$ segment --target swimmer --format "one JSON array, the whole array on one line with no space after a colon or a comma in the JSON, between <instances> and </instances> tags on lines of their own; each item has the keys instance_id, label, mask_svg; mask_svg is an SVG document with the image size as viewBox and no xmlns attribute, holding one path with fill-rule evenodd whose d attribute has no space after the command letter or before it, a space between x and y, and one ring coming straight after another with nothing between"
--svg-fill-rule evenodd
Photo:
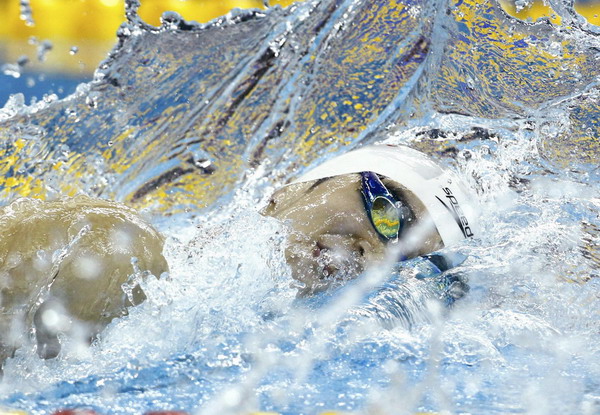
<instances>
[{"instance_id":1,"label":"swimmer","mask_svg":"<svg viewBox=\"0 0 600 415\"><path fill-rule=\"evenodd\" d=\"M369 266L386 261L388 255L393 255L394 259L403 260L425 255L475 235L476 210L470 197L458 178L450 172L441 168L422 152L403 146L376 145L353 151L326 162L275 192L263 213L289 223L291 231L285 253L293 278L300 283L300 296L310 295L354 278ZM449 266L442 256L428 256L442 271Z\"/></svg>"},{"instance_id":2,"label":"swimmer","mask_svg":"<svg viewBox=\"0 0 600 415\"><path fill-rule=\"evenodd\" d=\"M148 271L157 277L169 269L162 254L163 239L158 232L142 220L135 211L119 203L82 196L47 202L33 199L20 199L0 209L0 326L0 367L24 342L28 332L34 331L38 354L44 358L55 358L60 350L59 336L76 336L88 342L113 319L126 314L129 306L138 304L146 298L136 281L128 281L134 270L132 258L141 272ZM122 284L130 284L129 295Z\"/></svg>"},{"instance_id":3,"label":"swimmer","mask_svg":"<svg viewBox=\"0 0 600 415\"><path fill-rule=\"evenodd\" d=\"M310 295L355 278L368 267L385 261L391 253L398 261L423 256L442 272L448 266L442 256L428 256L432 252L475 235L475 210L458 178L441 168L424 154L403 146L369 146L332 159L275 192L263 213L291 224L292 229L286 249L286 259L292 270L292 277L301 284L299 295ZM56 357L60 350L59 337L64 335L83 336L89 341L114 318L125 315L128 307L142 302L145 298L140 286L128 281L133 272L131 259L136 258L138 267L158 277L168 269L162 253L163 238L131 209L117 203L80 196L49 202L22 198L0 210L0 365L22 344L27 332L34 330L38 354L45 358Z\"/></svg>"}]
</instances>

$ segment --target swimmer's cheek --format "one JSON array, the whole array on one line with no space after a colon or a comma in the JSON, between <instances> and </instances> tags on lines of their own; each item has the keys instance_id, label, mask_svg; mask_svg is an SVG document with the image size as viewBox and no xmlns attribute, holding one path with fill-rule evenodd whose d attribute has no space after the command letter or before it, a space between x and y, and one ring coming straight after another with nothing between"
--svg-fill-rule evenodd
<instances>
[{"instance_id":1,"label":"swimmer's cheek","mask_svg":"<svg viewBox=\"0 0 600 415\"><path fill-rule=\"evenodd\" d=\"M372 260L381 259L382 255L373 253L369 243L365 241L358 241L346 236L334 235L315 242L307 240L290 240L285 252L286 260L292 271L292 277L300 283L298 287L300 296L312 295L336 285L340 285L347 281L358 277L369 263L368 258Z\"/></svg>"}]
</instances>

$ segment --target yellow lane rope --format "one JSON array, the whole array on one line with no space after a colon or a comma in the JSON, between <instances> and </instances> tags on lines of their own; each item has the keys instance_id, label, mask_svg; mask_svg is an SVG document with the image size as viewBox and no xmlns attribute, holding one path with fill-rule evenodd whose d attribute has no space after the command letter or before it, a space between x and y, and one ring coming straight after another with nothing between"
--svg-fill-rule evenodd
<instances>
[{"instance_id":1,"label":"yellow lane rope","mask_svg":"<svg viewBox=\"0 0 600 415\"><path fill-rule=\"evenodd\" d=\"M62 72L80 74L90 74L115 43L117 29L124 20L124 0L30 0L35 25L28 25L20 17L20 2L16 0L0 0L0 14L3 18L3 23L0 27L0 61L13 63L23 56L29 56L28 68L51 72ZM255 8L264 9L264 0L142 0L139 14L143 20L153 25L160 25L160 17L164 11L177 11L187 20L206 22L225 14L234 8ZM519 19L534 21L541 17L549 17L553 23L560 24L561 19L544 0L535 0L530 6L517 10L514 0L500 0L502 6L507 13ZM575 9L593 24L600 25L600 0L575 0ZM43 63L35 59L40 42L47 39L52 42L53 48ZM289 6L293 0L270 0L269 5Z\"/></svg>"}]
</instances>

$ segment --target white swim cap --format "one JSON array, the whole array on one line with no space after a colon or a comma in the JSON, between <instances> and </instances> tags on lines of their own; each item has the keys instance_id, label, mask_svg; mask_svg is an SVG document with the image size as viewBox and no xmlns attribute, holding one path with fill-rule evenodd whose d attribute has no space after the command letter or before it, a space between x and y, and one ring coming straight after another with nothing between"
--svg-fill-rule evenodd
<instances>
[{"instance_id":1,"label":"white swim cap","mask_svg":"<svg viewBox=\"0 0 600 415\"><path fill-rule=\"evenodd\" d=\"M310 181L340 175L370 171L386 177L401 184L419 198L429 212L445 246L476 235L478 210L473 196L468 193L458 177L450 171L443 169L425 154L405 146L377 145L371 145L352 151L327 161L306 173L294 181L294 183Z\"/></svg>"}]
</instances>

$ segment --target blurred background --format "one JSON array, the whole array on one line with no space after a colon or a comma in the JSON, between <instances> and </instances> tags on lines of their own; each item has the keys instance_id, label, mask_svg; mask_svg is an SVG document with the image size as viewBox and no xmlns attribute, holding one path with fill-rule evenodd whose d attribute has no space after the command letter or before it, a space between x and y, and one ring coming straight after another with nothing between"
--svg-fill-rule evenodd
<instances>
[{"instance_id":1,"label":"blurred background","mask_svg":"<svg viewBox=\"0 0 600 415\"><path fill-rule=\"evenodd\" d=\"M44 95L54 94L61 98L72 93L79 83L91 80L94 71L116 42L116 31L124 20L124 0L10 0L0 0L0 108L4 105L10 94L24 93L26 103L30 103L32 99L42 99ZM223 15L235 8L249 9L254 8L264 9L269 6L288 6L293 0L271 0L267 3L262 0L144 0L139 10L140 17L149 24L160 27L160 17L164 11L176 11L189 21L204 23Z\"/></svg>"},{"instance_id":2,"label":"blurred background","mask_svg":"<svg viewBox=\"0 0 600 415\"><path fill-rule=\"evenodd\" d=\"M72 94L79 83L91 80L95 69L116 42L116 31L124 19L124 0L11 0L0 0L0 107L4 105L11 94L22 93L27 103L55 95L59 98ZM278 5L286 8L294 0L142 0L139 12L141 18L148 23L156 26L160 25L160 17L164 11L176 11L189 21L206 22L223 15L235 8L264 8ZM499 0L506 12L520 19L533 22L541 18L548 18L555 24L561 24L560 19L545 0ZM575 0L575 10L590 23L600 26L600 0Z\"/></svg>"}]
</instances>

